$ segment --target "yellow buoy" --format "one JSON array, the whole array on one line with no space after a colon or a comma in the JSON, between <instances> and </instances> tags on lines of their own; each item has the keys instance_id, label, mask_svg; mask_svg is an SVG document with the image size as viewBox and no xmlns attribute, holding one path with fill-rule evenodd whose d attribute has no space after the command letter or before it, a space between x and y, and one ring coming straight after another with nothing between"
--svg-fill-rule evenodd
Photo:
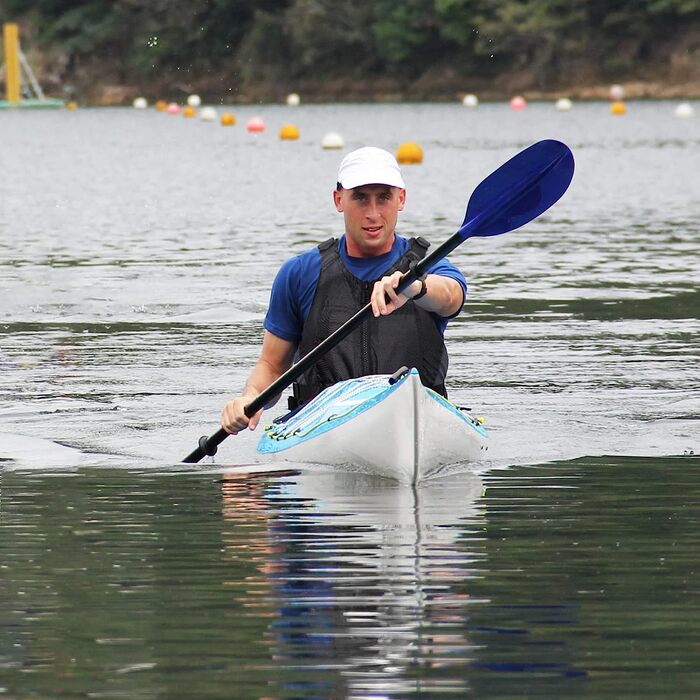
<instances>
[{"instance_id":1,"label":"yellow buoy","mask_svg":"<svg viewBox=\"0 0 700 700\"><path fill-rule=\"evenodd\" d=\"M624 115L627 110L625 103L621 101L616 101L611 104L610 109L611 114L616 115Z\"/></svg>"},{"instance_id":2,"label":"yellow buoy","mask_svg":"<svg viewBox=\"0 0 700 700\"><path fill-rule=\"evenodd\" d=\"M155 104L155 109L158 111L166 111L168 104L165 100L158 100Z\"/></svg>"},{"instance_id":3,"label":"yellow buoy","mask_svg":"<svg viewBox=\"0 0 700 700\"><path fill-rule=\"evenodd\" d=\"M221 124L224 126L230 126L235 125L236 121L235 114L228 112L222 114L221 119Z\"/></svg>"},{"instance_id":4,"label":"yellow buoy","mask_svg":"<svg viewBox=\"0 0 700 700\"><path fill-rule=\"evenodd\" d=\"M70 101L66 104L66 108L71 111L74 111L78 109L78 104L74 101Z\"/></svg>"},{"instance_id":5,"label":"yellow buoy","mask_svg":"<svg viewBox=\"0 0 700 700\"><path fill-rule=\"evenodd\" d=\"M184 117L189 118L196 116L196 110L193 106L189 105L188 105L183 108L182 113Z\"/></svg>"},{"instance_id":6,"label":"yellow buoy","mask_svg":"<svg viewBox=\"0 0 700 700\"><path fill-rule=\"evenodd\" d=\"M419 145L413 142L404 142L399 145L396 156L398 162L402 164L418 164L423 162L423 150Z\"/></svg>"},{"instance_id":7,"label":"yellow buoy","mask_svg":"<svg viewBox=\"0 0 700 700\"><path fill-rule=\"evenodd\" d=\"M285 140L295 140L299 138L300 132L298 128L294 124L284 123L281 128L279 134L280 139Z\"/></svg>"}]
</instances>

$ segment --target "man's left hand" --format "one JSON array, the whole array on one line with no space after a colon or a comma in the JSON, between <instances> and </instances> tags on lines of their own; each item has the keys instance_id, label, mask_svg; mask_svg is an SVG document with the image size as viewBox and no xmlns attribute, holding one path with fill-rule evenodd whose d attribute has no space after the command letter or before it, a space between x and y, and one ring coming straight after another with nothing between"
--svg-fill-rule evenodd
<instances>
[{"instance_id":1,"label":"man's left hand","mask_svg":"<svg viewBox=\"0 0 700 700\"><path fill-rule=\"evenodd\" d=\"M396 289L404 274L398 271L389 276L386 276L375 283L371 297L372 312L375 317L382 315L389 315L394 311L402 307L407 301L420 292L422 285L418 280L413 283L401 293L397 294Z\"/></svg>"}]
</instances>

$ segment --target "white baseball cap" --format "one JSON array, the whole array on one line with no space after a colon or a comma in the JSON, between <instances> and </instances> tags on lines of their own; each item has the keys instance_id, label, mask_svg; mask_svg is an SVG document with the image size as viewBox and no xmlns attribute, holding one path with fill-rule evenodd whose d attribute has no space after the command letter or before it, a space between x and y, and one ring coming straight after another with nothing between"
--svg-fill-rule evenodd
<instances>
[{"instance_id":1,"label":"white baseball cap","mask_svg":"<svg viewBox=\"0 0 700 700\"><path fill-rule=\"evenodd\" d=\"M393 186L405 189L405 185L397 162L393 155L387 151L376 147L367 146L357 149L345 156L339 167L337 180L344 189L352 189L363 185L374 184L381 184Z\"/></svg>"}]
</instances>

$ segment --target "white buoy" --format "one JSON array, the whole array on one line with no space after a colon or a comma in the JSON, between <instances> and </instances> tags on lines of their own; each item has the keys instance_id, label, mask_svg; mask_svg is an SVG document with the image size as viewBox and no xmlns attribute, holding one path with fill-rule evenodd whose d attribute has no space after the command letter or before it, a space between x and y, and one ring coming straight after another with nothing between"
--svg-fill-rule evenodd
<instances>
[{"instance_id":1,"label":"white buoy","mask_svg":"<svg viewBox=\"0 0 700 700\"><path fill-rule=\"evenodd\" d=\"M623 86L615 84L610 87L609 92L609 98L614 101L620 101L624 99L625 93Z\"/></svg>"},{"instance_id":2,"label":"white buoy","mask_svg":"<svg viewBox=\"0 0 700 700\"><path fill-rule=\"evenodd\" d=\"M200 115L200 119L203 121L216 121L217 117L216 109L210 106L202 108Z\"/></svg>"},{"instance_id":3,"label":"white buoy","mask_svg":"<svg viewBox=\"0 0 700 700\"><path fill-rule=\"evenodd\" d=\"M133 103L133 107L137 109L145 109L149 106L148 105L146 98L142 97L138 97L134 99Z\"/></svg>"},{"instance_id":4,"label":"white buoy","mask_svg":"<svg viewBox=\"0 0 700 700\"><path fill-rule=\"evenodd\" d=\"M464 107L473 108L478 107L479 101L476 95L472 94L468 94L463 97L462 103Z\"/></svg>"},{"instance_id":5,"label":"white buoy","mask_svg":"<svg viewBox=\"0 0 700 700\"><path fill-rule=\"evenodd\" d=\"M572 107L572 101L568 98L561 98L556 101L555 107L559 111L570 111Z\"/></svg>"},{"instance_id":6,"label":"white buoy","mask_svg":"<svg viewBox=\"0 0 700 700\"><path fill-rule=\"evenodd\" d=\"M187 104L192 107L198 108L201 104L201 100L200 96L196 94L193 94L188 96L187 100Z\"/></svg>"},{"instance_id":7,"label":"white buoy","mask_svg":"<svg viewBox=\"0 0 700 700\"><path fill-rule=\"evenodd\" d=\"M286 101L287 105L292 106L298 106L300 103L300 96L296 93L291 93L287 96Z\"/></svg>"},{"instance_id":8,"label":"white buoy","mask_svg":"<svg viewBox=\"0 0 700 700\"><path fill-rule=\"evenodd\" d=\"M323 149L340 149L344 147L345 143L343 137L339 134L335 132L329 132L322 137L321 145Z\"/></svg>"},{"instance_id":9,"label":"white buoy","mask_svg":"<svg viewBox=\"0 0 700 700\"><path fill-rule=\"evenodd\" d=\"M694 116L694 109L690 103L685 102L679 104L675 109L674 113L676 117L683 118L688 118Z\"/></svg>"}]
</instances>

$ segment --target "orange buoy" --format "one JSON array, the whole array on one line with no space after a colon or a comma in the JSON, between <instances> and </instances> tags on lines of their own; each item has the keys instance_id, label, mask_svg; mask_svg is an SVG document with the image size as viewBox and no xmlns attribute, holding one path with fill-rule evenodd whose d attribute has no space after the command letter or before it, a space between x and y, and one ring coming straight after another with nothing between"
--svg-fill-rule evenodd
<instances>
[{"instance_id":1,"label":"orange buoy","mask_svg":"<svg viewBox=\"0 0 700 700\"><path fill-rule=\"evenodd\" d=\"M158 100L155 104L155 107L157 111L166 111L167 107L168 106L166 101L162 100Z\"/></svg>"},{"instance_id":2,"label":"orange buoy","mask_svg":"<svg viewBox=\"0 0 700 700\"><path fill-rule=\"evenodd\" d=\"M229 112L224 112L221 117L221 125L226 126L230 126L235 125L236 119L234 114Z\"/></svg>"},{"instance_id":3,"label":"orange buoy","mask_svg":"<svg viewBox=\"0 0 700 700\"><path fill-rule=\"evenodd\" d=\"M423 150L416 142L404 142L399 145L396 156L397 161L402 164L418 164L423 162Z\"/></svg>"},{"instance_id":4,"label":"orange buoy","mask_svg":"<svg viewBox=\"0 0 700 700\"><path fill-rule=\"evenodd\" d=\"M193 106L189 105L187 105L183 110L182 112L184 117L187 118L192 118L196 116L196 110Z\"/></svg>"},{"instance_id":5,"label":"orange buoy","mask_svg":"<svg viewBox=\"0 0 700 700\"><path fill-rule=\"evenodd\" d=\"M294 124L284 123L281 128L279 134L280 139L285 140L295 140L299 138L300 132L298 128Z\"/></svg>"},{"instance_id":6,"label":"orange buoy","mask_svg":"<svg viewBox=\"0 0 700 700\"><path fill-rule=\"evenodd\" d=\"M625 103L621 101L616 101L611 104L610 109L611 114L616 115L624 115L627 110Z\"/></svg>"}]
</instances>

